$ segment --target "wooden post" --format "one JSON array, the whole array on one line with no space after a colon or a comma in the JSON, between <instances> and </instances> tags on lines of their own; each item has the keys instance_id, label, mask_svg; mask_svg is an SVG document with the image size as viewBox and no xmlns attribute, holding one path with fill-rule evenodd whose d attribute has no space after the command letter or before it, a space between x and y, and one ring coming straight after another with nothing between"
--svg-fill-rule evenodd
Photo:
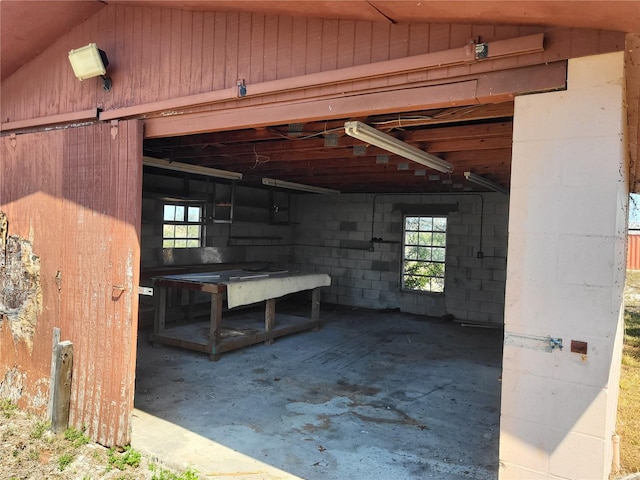
<instances>
[{"instance_id":1,"label":"wooden post","mask_svg":"<svg viewBox=\"0 0 640 480\"><path fill-rule=\"evenodd\" d=\"M265 330L268 334L274 329L275 323L275 311L276 299L267 299L265 306ZM270 335L264 343L266 345L272 345L274 340Z\"/></svg>"},{"instance_id":2,"label":"wooden post","mask_svg":"<svg viewBox=\"0 0 640 480\"><path fill-rule=\"evenodd\" d=\"M165 286L154 286L154 334L162 334L165 328L166 306L166 297L167 295ZM159 347L161 344L155 341L152 346Z\"/></svg>"},{"instance_id":3,"label":"wooden post","mask_svg":"<svg viewBox=\"0 0 640 480\"><path fill-rule=\"evenodd\" d=\"M64 341L57 344L55 350L55 369L53 385L53 395L52 410L51 429L56 433L63 431L68 427L71 389L73 354L73 344L69 341Z\"/></svg>"},{"instance_id":4,"label":"wooden post","mask_svg":"<svg viewBox=\"0 0 640 480\"><path fill-rule=\"evenodd\" d=\"M52 353L50 376L50 387L48 407L47 414L47 419L50 423L52 422L53 410L54 391L55 381L56 357L56 347L60 340L60 330L57 326L53 328Z\"/></svg>"},{"instance_id":5,"label":"wooden post","mask_svg":"<svg viewBox=\"0 0 640 480\"><path fill-rule=\"evenodd\" d=\"M221 358L218 349L220 342L220 338L222 318L223 295L219 293L212 293L210 320L210 327L208 348L209 350L209 359L212 361L217 361Z\"/></svg>"},{"instance_id":6,"label":"wooden post","mask_svg":"<svg viewBox=\"0 0 640 480\"><path fill-rule=\"evenodd\" d=\"M311 319L315 324L314 330L317 331L320 326L319 316L320 312L320 307L321 289L318 287L313 289L312 294L312 306Z\"/></svg>"}]
</instances>

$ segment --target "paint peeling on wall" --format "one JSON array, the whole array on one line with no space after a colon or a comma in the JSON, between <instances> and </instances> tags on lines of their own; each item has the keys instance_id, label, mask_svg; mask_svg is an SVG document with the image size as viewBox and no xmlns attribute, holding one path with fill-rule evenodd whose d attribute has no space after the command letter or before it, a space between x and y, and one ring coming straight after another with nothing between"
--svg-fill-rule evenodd
<instances>
[{"instance_id":1,"label":"paint peeling on wall","mask_svg":"<svg viewBox=\"0 0 640 480\"><path fill-rule=\"evenodd\" d=\"M21 372L15 367L7 371L4 378L0 382L0 398L8 399L15 403L22 397L25 381L25 373Z\"/></svg>"},{"instance_id":2,"label":"paint peeling on wall","mask_svg":"<svg viewBox=\"0 0 640 480\"><path fill-rule=\"evenodd\" d=\"M50 381L45 378L41 378L35 382L33 390L30 388L30 394L28 399L29 409L32 411L40 411L46 408L49 401L49 397Z\"/></svg>"},{"instance_id":3,"label":"paint peeling on wall","mask_svg":"<svg viewBox=\"0 0 640 480\"><path fill-rule=\"evenodd\" d=\"M42 310L42 293L40 281L40 258L33 253L31 242L14 235L8 235L8 219L4 213L0 211L0 322L7 322L15 342L24 341L30 350L32 349L34 333L38 315Z\"/></svg>"}]
</instances>

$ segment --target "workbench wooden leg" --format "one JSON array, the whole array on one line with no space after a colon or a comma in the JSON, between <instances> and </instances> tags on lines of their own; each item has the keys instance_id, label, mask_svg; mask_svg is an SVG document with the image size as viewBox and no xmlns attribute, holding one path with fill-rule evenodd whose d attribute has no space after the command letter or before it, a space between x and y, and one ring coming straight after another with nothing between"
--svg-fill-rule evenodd
<instances>
[{"instance_id":1,"label":"workbench wooden leg","mask_svg":"<svg viewBox=\"0 0 640 480\"><path fill-rule=\"evenodd\" d=\"M319 330L320 325L319 321L320 307L320 298L321 288L314 288L312 291L312 304L311 319L315 324L314 331Z\"/></svg>"},{"instance_id":2,"label":"workbench wooden leg","mask_svg":"<svg viewBox=\"0 0 640 480\"><path fill-rule=\"evenodd\" d=\"M195 292L189 289L188 294L188 298L187 317L187 321L192 323L194 316L195 293Z\"/></svg>"},{"instance_id":3,"label":"workbench wooden leg","mask_svg":"<svg viewBox=\"0 0 640 480\"><path fill-rule=\"evenodd\" d=\"M210 321L209 344L208 342L209 358L212 361L218 361L220 358L220 354L218 350L220 342L220 337L222 318L222 310L223 298L221 294L217 293L213 293L211 303Z\"/></svg>"},{"instance_id":4,"label":"workbench wooden leg","mask_svg":"<svg viewBox=\"0 0 640 480\"><path fill-rule=\"evenodd\" d=\"M154 334L158 335L162 333L165 328L166 306L166 299L167 295L166 288L157 286L154 290ZM154 347L159 347L161 343L153 342Z\"/></svg>"},{"instance_id":5,"label":"workbench wooden leg","mask_svg":"<svg viewBox=\"0 0 640 480\"><path fill-rule=\"evenodd\" d=\"M275 299L267 299L265 305L265 331L270 332L274 329L275 325L275 306L276 302ZM273 338L269 337L265 342L264 341L265 345L273 345Z\"/></svg>"}]
</instances>

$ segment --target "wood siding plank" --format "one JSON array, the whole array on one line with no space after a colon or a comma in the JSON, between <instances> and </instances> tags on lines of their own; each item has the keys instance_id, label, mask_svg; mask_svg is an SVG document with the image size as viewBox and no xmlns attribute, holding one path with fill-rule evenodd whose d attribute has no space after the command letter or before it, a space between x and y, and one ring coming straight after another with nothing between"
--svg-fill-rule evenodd
<instances>
[{"instance_id":1,"label":"wood siding plank","mask_svg":"<svg viewBox=\"0 0 640 480\"><path fill-rule=\"evenodd\" d=\"M203 20L204 14L201 12L194 12L191 21L192 38L191 59L191 68L189 72L188 93L193 94L201 92L202 78L203 50Z\"/></svg>"},{"instance_id":2,"label":"wood siding plank","mask_svg":"<svg viewBox=\"0 0 640 480\"><path fill-rule=\"evenodd\" d=\"M207 92L213 90L214 65L215 35L215 14L211 12L205 12L203 18L203 40L202 55L201 84L201 92Z\"/></svg>"},{"instance_id":3,"label":"wood siding plank","mask_svg":"<svg viewBox=\"0 0 640 480\"><path fill-rule=\"evenodd\" d=\"M40 385L47 385L50 368L52 330L59 326L63 340L71 340L75 346L70 421L77 428L87 427L92 438L110 444L127 444L132 398L136 332L133 317L137 315L137 300L133 293L114 310L111 306L111 278L105 278L114 267L134 285L137 280L139 213L140 206L142 134L138 122L132 120L130 129L123 129L124 138L111 138L109 123L0 138L0 175L4 181L0 193L0 210L6 212L10 220L11 233L32 241L34 254L39 257L43 308L38 317L31 351L23 341L15 344L4 325L0 329L0 367L11 369L16 365L26 373L21 406L39 410L31 400L39 394ZM122 256L121 251L109 250L113 224L123 231L120 243L130 254L115 264L112 259ZM122 177L114 177L114 163L124 160L129 163ZM114 210L114 197L124 193L121 212ZM118 144L119 157L113 157L114 144ZM111 317L125 320L115 325ZM122 391L128 392L124 402Z\"/></svg>"},{"instance_id":4,"label":"wood siding plank","mask_svg":"<svg viewBox=\"0 0 640 480\"><path fill-rule=\"evenodd\" d=\"M56 42L45 52L2 83L3 99L0 118L3 122L24 120L99 107L105 111L197 93L233 87L238 77L245 78L248 85L305 74L327 71L352 64L361 64L460 47L470 29L488 42L497 38L511 38L544 31L541 27L404 24L392 25L386 22L359 22L267 16L246 13L200 12L119 4L107 6ZM492 60L472 65L412 74L403 78L407 82L436 80L470 72L474 73L544 63L575 56L624 49L624 34L555 28L546 30L546 52L507 59ZM110 70L114 83L112 92L103 92L99 80L77 81L71 73L65 52L94 40L107 53L112 63ZM377 79L372 84L342 85L341 91L359 88L381 88L387 85L398 84L398 80ZM315 87L299 92L301 98L336 92L335 86ZM244 102L258 104L281 99L277 94L270 98L245 98ZM48 71L47 82L39 81L41 71Z\"/></svg>"}]
</instances>

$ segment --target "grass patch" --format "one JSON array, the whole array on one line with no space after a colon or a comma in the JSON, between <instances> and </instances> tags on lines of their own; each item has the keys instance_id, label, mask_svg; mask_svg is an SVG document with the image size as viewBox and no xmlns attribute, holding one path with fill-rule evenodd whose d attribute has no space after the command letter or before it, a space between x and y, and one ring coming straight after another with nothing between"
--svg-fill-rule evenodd
<instances>
[{"instance_id":1,"label":"grass patch","mask_svg":"<svg viewBox=\"0 0 640 480\"><path fill-rule=\"evenodd\" d=\"M135 468L139 466L142 458L141 453L133 449L129 446L126 446L123 453L119 453L114 449L110 449L109 452L108 462L110 467L114 467L120 470L124 470L128 466Z\"/></svg>"},{"instance_id":2,"label":"grass patch","mask_svg":"<svg viewBox=\"0 0 640 480\"><path fill-rule=\"evenodd\" d=\"M175 473L158 466L159 465L151 464L149 466L150 471L153 473L152 480L199 480L198 472L190 467L182 473Z\"/></svg>"},{"instance_id":3,"label":"grass patch","mask_svg":"<svg viewBox=\"0 0 640 480\"><path fill-rule=\"evenodd\" d=\"M46 431L48 431L50 427L50 423L45 421L37 421L34 426L30 433L31 438L34 439L41 439Z\"/></svg>"},{"instance_id":4,"label":"grass patch","mask_svg":"<svg viewBox=\"0 0 640 480\"><path fill-rule=\"evenodd\" d=\"M5 418L12 418L18 406L9 399L0 399L0 410Z\"/></svg>"},{"instance_id":5,"label":"grass patch","mask_svg":"<svg viewBox=\"0 0 640 480\"><path fill-rule=\"evenodd\" d=\"M71 463L73 459L73 455L69 453L65 453L58 458L58 467L60 471L62 471Z\"/></svg>"},{"instance_id":6,"label":"grass patch","mask_svg":"<svg viewBox=\"0 0 640 480\"><path fill-rule=\"evenodd\" d=\"M627 277L625 291L625 322L624 343L620 384L620 392L618 404L617 432L621 438L621 465L623 474L640 472L640 417L638 413L640 409L640 271L627 271Z\"/></svg>"},{"instance_id":7,"label":"grass patch","mask_svg":"<svg viewBox=\"0 0 640 480\"><path fill-rule=\"evenodd\" d=\"M85 435L85 429L79 430L73 427L71 427L66 429L64 433L64 437L67 441L71 442L73 446L78 447L88 444L90 442L90 438Z\"/></svg>"}]
</instances>

